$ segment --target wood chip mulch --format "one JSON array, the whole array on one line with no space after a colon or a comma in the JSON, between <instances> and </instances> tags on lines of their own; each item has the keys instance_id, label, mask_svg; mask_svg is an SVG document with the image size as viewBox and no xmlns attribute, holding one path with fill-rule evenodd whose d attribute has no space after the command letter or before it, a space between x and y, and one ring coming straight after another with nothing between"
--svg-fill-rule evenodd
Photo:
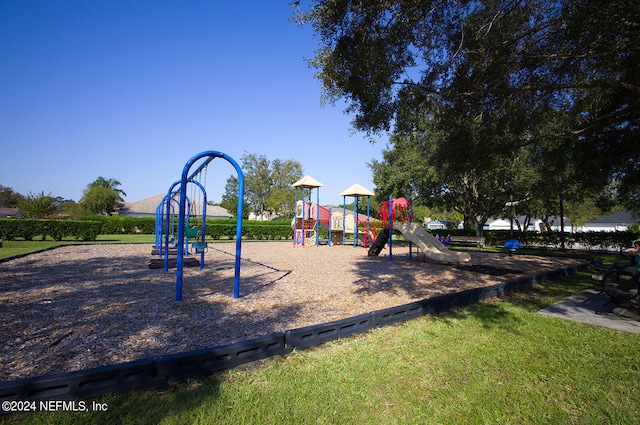
<instances>
[{"instance_id":1,"label":"wood chip mulch","mask_svg":"<svg viewBox=\"0 0 640 425\"><path fill-rule=\"evenodd\" d=\"M204 271L196 267L184 269L183 301L175 302L175 270L150 269L151 249L150 245L87 245L62 247L0 263L0 381L66 372L162 355L223 345L286 330L332 321L428 298L436 295L496 284L515 277L578 265L585 260L471 252L472 265L463 267L408 261L407 248L393 247L394 261L389 261L386 250L378 257L368 257L365 248L348 246L293 247L289 242L243 242L240 298L233 298L233 284L235 243L209 244Z\"/></svg>"}]
</instances>

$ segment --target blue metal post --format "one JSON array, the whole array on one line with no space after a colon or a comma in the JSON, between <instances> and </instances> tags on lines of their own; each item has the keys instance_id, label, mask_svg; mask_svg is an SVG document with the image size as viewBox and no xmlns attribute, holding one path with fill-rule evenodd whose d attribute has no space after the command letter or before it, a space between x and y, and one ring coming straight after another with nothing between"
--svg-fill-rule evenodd
<instances>
[{"instance_id":1,"label":"blue metal post","mask_svg":"<svg viewBox=\"0 0 640 425\"><path fill-rule=\"evenodd\" d=\"M332 217L332 208L329 208L329 218L328 237L328 245L331 246L332 246L332 222L333 224Z\"/></svg>"},{"instance_id":2,"label":"blue metal post","mask_svg":"<svg viewBox=\"0 0 640 425\"><path fill-rule=\"evenodd\" d=\"M190 198L186 195L186 211L185 224L190 222L191 206L191 202ZM184 249L185 247L184 254L184 255L188 257L189 255L189 238L185 233Z\"/></svg>"},{"instance_id":3,"label":"blue metal post","mask_svg":"<svg viewBox=\"0 0 640 425\"><path fill-rule=\"evenodd\" d=\"M413 224L412 223L412 201L413 200L409 199L409 209L410 207L409 216L409 225ZM413 259L412 258L412 247L413 245L411 241L409 241L409 260ZM418 249L416 249L416 254L418 253Z\"/></svg>"},{"instance_id":4,"label":"blue metal post","mask_svg":"<svg viewBox=\"0 0 640 425\"><path fill-rule=\"evenodd\" d=\"M357 195L354 195L354 248L357 247L358 227L358 218L357 205L358 199Z\"/></svg>"},{"instance_id":5,"label":"blue metal post","mask_svg":"<svg viewBox=\"0 0 640 425\"><path fill-rule=\"evenodd\" d=\"M342 236L342 245L345 246L346 244L346 196L343 196L343 226L342 231L343 229Z\"/></svg>"},{"instance_id":6,"label":"blue metal post","mask_svg":"<svg viewBox=\"0 0 640 425\"><path fill-rule=\"evenodd\" d=\"M298 198L298 188L294 186L294 208L293 229L293 245L296 246L296 235L298 228L297 204Z\"/></svg>"},{"instance_id":7,"label":"blue metal post","mask_svg":"<svg viewBox=\"0 0 640 425\"><path fill-rule=\"evenodd\" d=\"M320 187L316 188L317 199L316 206L315 228L316 236L316 248L319 244L319 221L320 207L319 198L320 200L319 193L319 188Z\"/></svg>"},{"instance_id":8,"label":"blue metal post","mask_svg":"<svg viewBox=\"0 0 640 425\"><path fill-rule=\"evenodd\" d=\"M234 276L234 298L239 298L240 294L240 278L241 256L242 227L244 195L244 176L240 167L234 160L229 157L225 157L228 161L232 163L238 174L239 183L238 196L237 216L236 235L236 256Z\"/></svg>"},{"instance_id":9,"label":"blue metal post","mask_svg":"<svg viewBox=\"0 0 640 425\"><path fill-rule=\"evenodd\" d=\"M389 261L392 261L392 250L393 242L392 244L393 228L393 200L392 196L389 196L389 230L388 228L389 236Z\"/></svg>"},{"instance_id":10,"label":"blue metal post","mask_svg":"<svg viewBox=\"0 0 640 425\"><path fill-rule=\"evenodd\" d=\"M157 206L156 211L155 235L155 246L157 251L160 256L162 252L162 221L164 206L164 202L166 202L166 195L162 202Z\"/></svg>"},{"instance_id":11,"label":"blue metal post","mask_svg":"<svg viewBox=\"0 0 640 425\"><path fill-rule=\"evenodd\" d=\"M206 191L202 184L196 180L192 180L191 183L196 184L201 190L203 194L203 207L202 217L201 229L202 227L200 241L204 247L206 232L206 216L207 196ZM204 248L200 254L200 269L202 270L204 267ZM188 252L188 242L185 247Z\"/></svg>"},{"instance_id":12,"label":"blue metal post","mask_svg":"<svg viewBox=\"0 0 640 425\"><path fill-rule=\"evenodd\" d=\"M206 209L207 203L207 199L206 190L201 186L203 193L203 207L202 226L201 239L202 245L202 249L200 261L200 269L203 269L204 267L205 250L204 247L206 235L206 227L207 207Z\"/></svg>"},{"instance_id":13,"label":"blue metal post","mask_svg":"<svg viewBox=\"0 0 640 425\"><path fill-rule=\"evenodd\" d=\"M367 206L367 233L366 237L370 237L369 236L371 232L370 227L370 196L367 196L368 203Z\"/></svg>"},{"instance_id":14,"label":"blue metal post","mask_svg":"<svg viewBox=\"0 0 640 425\"><path fill-rule=\"evenodd\" d=\"M175 186L179 184L179 181L175 181L169 189L167 193L167 197L168 201L166 204L166 216L165 214L166 220L165 232L164 251L164 271L167 272L168 270L168 255L169 239L171 215L171 203L173 196L173 191Z\"/></svg>"}]
</instances>

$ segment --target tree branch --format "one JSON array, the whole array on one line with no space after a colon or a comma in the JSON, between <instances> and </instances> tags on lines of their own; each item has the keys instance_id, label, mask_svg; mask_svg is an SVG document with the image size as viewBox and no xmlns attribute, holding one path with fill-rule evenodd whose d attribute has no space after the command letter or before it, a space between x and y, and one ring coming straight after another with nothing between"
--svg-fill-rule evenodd
<instances>
[{"instance_id":1,"label":"tree branch","mask_svg":"<svg viewBox=\"0 0 640 425\"><path fill-rule=\"evenodd\" d=\"M590 82L578 82L562 84L555 84L537 85L535 84L510 87L492 88L480 90L474 90L459 92L446 92L430 89L424 85L410 81L395 81L394 85L412 86L417 88L427 95L439 97L446 99L452 99L462 97L484 96L492 94L510 94L535 91L546 92L552 92L575 89L606 89L621 90L640 95L640 87L626 82L597 80Z\"/></svg>"}]
</instances>

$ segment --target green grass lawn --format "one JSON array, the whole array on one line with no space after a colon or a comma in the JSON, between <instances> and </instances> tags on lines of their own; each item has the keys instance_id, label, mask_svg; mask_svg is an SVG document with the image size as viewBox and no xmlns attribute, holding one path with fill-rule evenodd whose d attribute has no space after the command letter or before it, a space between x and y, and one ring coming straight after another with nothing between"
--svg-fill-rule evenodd
<instances>
[{"instance_id":1,"label":"green grass lawn","mask_svg":"<svg viewBox=\"0 0 640 425\"><path fill-rule=\"evenodd\" d=\"M107 406L107 412L74 412L40 413L0 417L0 423L37 424L51 423L62 424L107 423L122 424L542 424L640 424L640 362L640 335L586 325L536 314L541 308L593 285L588 271L576 275L538 285L534 289L489 302L370 331L366 333L231 370L202 380L191 380L157 390L134 390L122 395L110 395L94 400Z\"/></svg>"},{"instance_id":2,"label":"green grass lawn","mask_svg":"<svg viewBox=\"0 0 640 425\"><path fill-rule=\"evenodd\" d=\"M155 235L142 235L125 234L121 235L99 235L95 242L81 242L77 241L73 238L65 238L60 242L49 239L44 241L37 238L31 241L19 240L13 240L3 241L3 246L0 250L0 259L3 259L48 249L62 245L76 244L99 243L146 243L153 244L155 240Z\"/></svg>"}]
</instances>

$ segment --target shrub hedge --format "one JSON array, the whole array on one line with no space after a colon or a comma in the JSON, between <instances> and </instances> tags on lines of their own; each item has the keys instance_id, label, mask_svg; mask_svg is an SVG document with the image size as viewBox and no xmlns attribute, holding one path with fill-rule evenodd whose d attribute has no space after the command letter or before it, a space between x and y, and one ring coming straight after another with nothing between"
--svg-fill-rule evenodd
<instances>
[{"instance_id":1,"label":"shrub hedge","mask_svg":"<svg viewBox=\"0 0 640 425\"><path fill-rule=\"evenodd\" d=\"M11 240L18 238L22 238L29 241L38 235L43 240L49 237L57 241L61 240L65 237L74 237L78 240L83 241L94 241L101 232L101 223L96 221L58 220L17 219L0 219L0 239Z\"/></svg>"},{"instance_id":2,"label":"shrub hedge","mask_svg":"<svg viewBox=\"0 0 640 425\"><path fill-rule=\"evenodd\" d=\"M0 239L9 240L20 238L31 240L39 235L43 240L48 237L58 241L65 237L74 237L79 240L87 241L96 239L98 234L155 234L155 218L145 218L109 216L94 216L71 220L46 220L24 219L0 219ZM254 240L288 240L293 238L293 232L288 222L267 222L243 221L243 227L242 238ZM207 220L207 236L216 240L235 239L236 233L236 220Z\"/></svg>"},{"instance_id":3,"label":"shrub hedge","mask_svg":"<svg viewBox=\"0 0 640 425\"><path fill-rule=\"evenodd\" d=\"M155 234L155 217L91 216L73 220L0 219L0 238L7 240L18 238L29 240L39 236L44 240L48 237L58 241L65 237L74 237L78 240L87 241L95 240L98 234L111 234L134 233ZM636 228L629 231L565 233L565 248L620 250L630 247L633 241L640 237ZM243 225L242 238L252 240L291 240L294 234L289 221L266 222L244 220ZM560 232L539 233L529 232L525 233L515 232L514 236L524 246L556 248L560 246ZM236 235L236 220L208 219L206 226L207 236L215 240L234 240ZM500 246L509 238L509 231L485 231L484 235L487 245ZM458 236L475 234L468 231L455 229L433 230L434 234ZM326 232L321 230L321 237L327 238Z\"/></svg>"},{"instance_id":4,"label":"shrub hedge","mask_svg":"<svg viewBox=\"0 0 640 425\"><path fill-rule=\"evenodd\" d=\"M621 250L631 247L634 240L638 239L638 235L632 231L619 231L615 232L587 232L565 233L565 247L569 249L606 250ZM518 240L523 246L555 248L559 248L561 243L561 236L560 232L546 232L542 233L532 232L520 233L522 232L514 232L514 238ZM487 246L502 246L510 237L510 233L507 229L503 231L483 231ZM469 231L454 229L441 230L433 231L434 234L458 236L475 236L475 234Z\"/></svg>"},{"instance_id":5,"label":"shrub hedge","mask_svg":"<svg viewBox=\"0 0 640 425\"><path fill-rule=\"evenodd\" d=\"M86 217L81 220L99 221L102 225L101 234L141 233L144 234L154 234L156 219L151 217L139 218L135 217L105 216ZM243 238L255 240L271 240L292 239L293 233L289 222L271 222L253 221L243 220ZM206 223L206 230L207 236L215 240L235 239L236 233L236 220L214 219L208 219Z\"/></svg>"},{"instance_id":6,"label":"shrub hedge","mask_svg":"<svg viewBox=\"0 0 640 425\"><path fill-rule=\"evenodd\" d=\"M243 239L258 240L289 240L293 238L293 232L290 223L282 222L267 222L243 221L242 232ZM236 235L236 228L237 222L228 220L208 220L206 231L208 236L215 240L235 239Z\"/></svg>"},{"instance_id":7,"label":"shrub hedge","mask_svg":"<svg viewBox=\"0 0 640 425\"><path fill-rule=\"evenodd\" d=\"M77 219L80 220L96 221L101 223L101 234L133 234L137 233L146 234L155 234L155 217L139 217L117 216L90 216Z\"/></svg>"}]
</instances>

